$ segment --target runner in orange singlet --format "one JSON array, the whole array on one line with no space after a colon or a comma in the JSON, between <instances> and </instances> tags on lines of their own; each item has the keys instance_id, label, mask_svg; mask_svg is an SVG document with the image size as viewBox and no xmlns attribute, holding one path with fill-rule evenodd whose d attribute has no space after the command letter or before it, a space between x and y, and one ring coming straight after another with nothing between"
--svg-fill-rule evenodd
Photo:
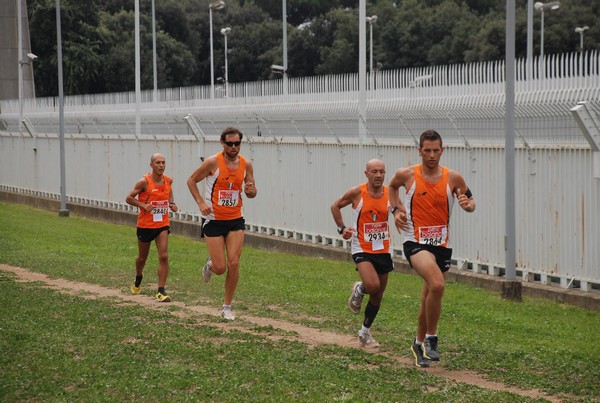
<instances>
[{"instance_id":1,"label":"runner in orange singlet","mask_svg":"<svg viewBox=\"0 0 600 403\"><path fill-rule=\"evenodd\" d=\"M423 163L414 166L397 170L389 185L391 206L398 206L402 204L399 194L399 188L403 186L406 190L404 205L406 210L394 213L395 224L405 231L405 235L403 247L405 256L412 267L423 279L423 283L418 321L417 335L411 346L417 367L430 367L430 361L439 361L437 326L441 312L441 307L447 273L450 267L452 252L450 240L449 220L456 195L460 207L467 212L474 212L476 204L461 174L440 165L439 162L444 150L441 137L435 130L427 130L420 137L419 153Z\"/></svg>"},{"instance_id":2,"label":"runner in orange singlet","mask_svg":"<svg viewBox=\"0 0 600 403\"><path fill-rule=\"evenodd\" d=\"M131 288L132 294L139 294L141 290L141 284L143 277L143 272L147 259L152 240L156 242L159 260L159 265L157 270L158 284L158 290L156 296L157 302L169 302L170 298L165 291L165 287L169 269L168 256L168 235L170 231L169 208L175 212L179 209L173 200L172 181L164 172L166 166L165 157L161 154L157 153L152 155L150 163L152 171L137 181L132 191L127 195L126 202L131 205L138 207L140 211L137 222L138 254L136 261L136 278Z\"/></svg>"},{"instance_id":3,"label":"runner in orange singlet","mask_svg":"<svg viewBox=\"0 0 600 403\"><path fill-rule=\"evenodd\" d=\"M251 162L245 159L239 152L243 135L237 128L228 127L221 134L222 151L208 158L192 173L187 182L188 187L191 193L199 207L203 220L202 230L208 249L209 257L202 270L203 280L208 283L212 274L223 275L227 270L224 301L222 309L222 317L227 320L235 320L231 306L239 278L239 263L243 246L245 225L242 209L242 191L249 198L255 198L257 191L254 183L253 168ZM205 196L201 197L197 184L205 179Z\"/></svg>"},{"instance_id":4,"label":"runner in orange singlet","mask_svg":"<svg viewBox=\"0 0 600 403\"><path fill-rule=\"evenodd\" d=\"M373 338L370 331L371 326L379 310L388 279L388 273L395 269L389 252L390 236L388 225L389 210L388 189L383 183L385 178L385 165L381 160L373 159L367 163L365 173L368 182L351 188L332 204L331 211L339 233L345 239L351 239L352 256L362 281L355 282L352 287L352 293L348 301L348 308L357 315L360 311L364 294L369 294L369 300L365 309L363 325L358 334L358 339L361 346L369 348L376 348L380 346ZM350 228L344 225L341 209L352 204L353 218Z\"/></svg>"}]
</instances>

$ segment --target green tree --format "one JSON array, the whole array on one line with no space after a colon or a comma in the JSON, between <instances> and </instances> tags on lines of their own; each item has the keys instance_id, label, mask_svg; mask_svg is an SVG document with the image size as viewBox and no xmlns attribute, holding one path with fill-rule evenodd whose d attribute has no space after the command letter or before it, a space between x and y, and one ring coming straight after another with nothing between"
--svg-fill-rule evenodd
<instances>
[{"instance_id":1,"label":"green tree","mask_svg":"<svg viewBox=\"0 0 600 403\"><path fill-rule=\"evenodd\" d=\"M382 53L379 57L385 69L392 69L422 66L427 65L426 55L433 44L431 37L430 24L432 9L424 7L418 0L407 0L393 13L387 17L389 22L382 18L378 23L382 23L380 38L382 45Z\"/></svg>"},{"instance_id":2,"label":"green tree","mask_svg":"<svg viewBox=\"0 0 600 403\"><path fill-rule=\"evenodd\" d=\"M311 31L307 29L301 29L289 27L288 32L288 74L293 77L312 76L316 74L316 67L320 62L318 42Z\"/></svg>"},{"instance_id":3,"label":"green tree","mask_svg":"<svg viewBox=\"0 0 600 403\"><path fill-rule=\"evenodd\" d=\"M473 39L474 45L465 54L465 61L470 62L496 60L500 60L504 59L505 51L506 25L504 20L497 18L497 16L489 15L485 17L480 29Z\"/></svg>"},{"instance_id":4,"label":"green tree","mask_svg":"<svg viewBox=\"0 0 600 403\"><path fill-rule=\"evenodd\" d=\"M433 65L462 63L465 59L465 54L471 47L471 38L478 30L480 24L479 20L469 9L465 4L460 6L452 1L446 1L436 8L429 21L429 38L431 41L431 46L427 53L427 62Z\"/></svg>"},{"instance_id":5,"label":"green tree","mask_svg":"<svg viewBox=\"0 0 600 403\"><path fill-rule=\"evenodd\" d=\"M99 11L94 0L62 0L61 5L61 28L63 59L64 87L65 94L77 94L94 92L102 66L102 39L96 29L99 17ZM36 28L31 30L32 51L34 50L42 63L36 62L35 68L36 84L36 95L41 96L52 96L58 94L56 26L56 13L55 2L48 0L38 0L31 4L28 11L30 15L30 25Z\"/></svg>"},{"instance_id":6,"label":"green tree","mask_svg":"<svg viewBox=\"0 0 600 403\"><path fill-rule=\"evenodd\" d=\"M374 61L387 69L504 59L506 2L493 0L371 0L367 2L367 15L379 15L373 30ZM134 86L134 2L130 0L61 0L64 81L66 95L132 90ZM358 68L358 0L287 0L288 20L288 75L295 76L357 72ZM271 78L270 64L283 64L281 0L227 0L225 9L213 12L215 78L223 74L223 39L220 29L229 26L233 30L228 38L230 82L252 81ZM156 9L158 88L191 85L206 85L210 83L210 38L208 0L155 0ZM584 42L585 49L597 49L600 45L600 2L596 0L561 0L560 10L545 13L545 54L578 51L580 37L574 30L576 26L589 26ZM32 51L40 57L33 64L37 96L57 96L56 24L54 0L28 0L28 9ZM140 1L141 70L142 90L153 87L151 20L151 1ZM527 24L527 0L516 0L516 57L526 56ZM534 13L533 45L536 56L540 50L540 13Z\"/></svg>"},{"instance_id":7,"label":"green tree","mask_svg":"<svg viewBox=\"0 0 600 403\"><path fill-rule=\"evenodd\" d=\"M231 82L253 81L269 78L271 73L270 68L271 64L278 64L282 63L282 34L281 21L276 21L271 20L264 22L253 22L248 24L243 27L232 27L232 31L229 37L228 46L231 50L229 57L229 78ZM218 66L223 66L223 48L220 44L219 49L220 61ZM219 68L219 75L223 71Z\"/></svg>"}]
</instances>

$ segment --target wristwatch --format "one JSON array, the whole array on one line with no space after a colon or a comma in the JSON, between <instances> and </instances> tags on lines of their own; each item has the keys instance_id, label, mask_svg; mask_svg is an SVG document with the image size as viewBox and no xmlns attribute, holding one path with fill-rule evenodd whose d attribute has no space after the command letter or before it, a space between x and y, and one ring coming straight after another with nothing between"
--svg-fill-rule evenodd
<instances>
[{"instance_id":1,"label":"wristwatch","mask_svg":"<svg viewBox=\"0 0 600 403\"><path fill-rule=\"evenodd\" d=\"M346 227L347 226L342 225L343 226L339 226L337 229L337 232L341 235Z\"/></svg>"}]
</instances>

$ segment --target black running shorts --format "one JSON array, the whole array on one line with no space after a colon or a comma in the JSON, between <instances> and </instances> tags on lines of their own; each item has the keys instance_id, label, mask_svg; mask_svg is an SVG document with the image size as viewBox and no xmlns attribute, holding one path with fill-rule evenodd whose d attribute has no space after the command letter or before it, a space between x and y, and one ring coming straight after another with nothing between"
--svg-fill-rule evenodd
<instances>
[{"instance_id":1,"label":"black running shorts","mask_svg":"<svg viewBox=\"0 0 600 403\"><path fill-rule=\"evenodd\" d=\"M167 226L159 228L137 228L137 236L140 241L146 243L152 242L162 232L166 230L170 233L170 226Z\"/></svg>"},{"instance_id":2,"label":"black running shorts","mask_svg":"<svg viewBox=\"0 0 600 403\"><path fill-rule=\"evenodd\" d=\"M379 275L383 275L390 272L394 270L394 264L390 254L388 253L373 254L367 253L356 253L352 255L352 258L356 264L367 261L371 263Z\"/></svg>"},{"instance_id":3,"label":"black running shorts","mask_svg":"<svg viewBox=\"0 0 600 403\"><path fill-rule=\"evenodd\" d=\"M447 272L450 268L451 265L452 249L440 246L427 245L421 244L411 241L405 241L403 245L404 255L407 259L412 268L412 265L410 257L421 251L425 250L433 254L436 258L436 262L442 273Z\"/></svg>"},{"instance_id":4,"label":"black running shorts","mask_svg":"<svg viewBox=\"0 0 600 403\"><path fill-rule=\"evenodd\" d=\"M217 237L221 236L226 237L230 231L234 231L241 230L245 230L245 221L243 217L231 220L204 220L203 224L202 229L203 236L210 237Z\"/></svg>"}]
</instances>

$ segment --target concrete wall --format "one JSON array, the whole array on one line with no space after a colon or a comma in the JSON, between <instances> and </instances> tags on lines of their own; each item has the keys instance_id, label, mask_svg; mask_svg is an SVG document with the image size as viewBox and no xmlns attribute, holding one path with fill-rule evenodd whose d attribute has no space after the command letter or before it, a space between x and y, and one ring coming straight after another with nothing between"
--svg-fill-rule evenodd
<instances>
[{"instance_id":1,"label":"concrete wall","mask_svg":"<svg viewBox=\"0 0 600 403\"><path fill-rule=\"evenodd\" d=\"M284 238L247 232L245 236L245 244L261 249L304 256L318 257L333 260L341 260L353 265L350 253L348 248L306 243ZM600 294L523 282L522 287L522 293L524 297L543 298L592 310L600 311ZM73 203L67 203L67 208L71 214L95 220L118 224L135 226L137 214L130 212ZM449 281L453 281L467 284L495 292L501 292L505 279L467 272L451 267ZM36 208L57 211L60 207L60 203L57 199L44 198L4 191L0 191L0 201L5 202L30 205ZM179 220L171 218L172 233L194 239L198 239L200 231L199 223ZM407 274L416 274L404 260L395 259L395 270Z\"/></svg>"}]
</instances>

